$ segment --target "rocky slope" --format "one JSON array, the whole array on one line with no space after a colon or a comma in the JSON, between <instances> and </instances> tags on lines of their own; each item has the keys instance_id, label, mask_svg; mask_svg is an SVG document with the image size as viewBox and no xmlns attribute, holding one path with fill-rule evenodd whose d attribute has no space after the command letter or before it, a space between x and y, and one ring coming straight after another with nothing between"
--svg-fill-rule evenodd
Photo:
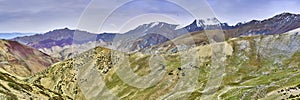
<instances>
[{"instance_id":1,"label":"rocky slope","mask_svg":"<svg viewBox=\"0 0 300 100\"><path fill-rule=\"evenodd\" d=\"M54 63L60 61L58 60L53 58L46 54L27 46L21 44L15 41L4 40L0 40L0 64L1 69L5 70L10 73L21 76L27 76L32 75L36 73L40 72L46 69L51 65Z\"/></svg>"},{"instance_id":2,"label":"rocky slope","mask_svg":"<svg viewBox=\"0 0 300 100\"><path fill-rule=\"evenodd\" d=\"M260 21L258 20L253 20L249 22L241 24L241 23L236 25L232 34L234 36L232 37L240 36L259 35L268 35L273 34L284 33L295 29L300 27L300 16L299 14L283 13L282 13L271 18Z\"/></svg>"},{"instance_id":3,"label":"rocky slope","mask_svg":"<svg viewBox=\"0 0 300 100\"><path fill-rule=\"evenodd\" d=\"M83 53L73 58L53 65L47 70L26 79L20 79L11 75L3 74L1 69L2 78L0 77L1 82L0 93L6 97L27 98L34 98L39 95L43 95L46 98L81 99L117 99L172 99L176 98L189 99L222 99L226 100L247 99L264 99L268 100L285 99L294 99L299 98L299 86L300 78L299 69L300 65L299 58L300 38L299 29L282 34L259 36L249 36L230 39L228 41L212 44L199 45L179 52L163 53L159 55L152 55L140 53L125 54L120 52L100 47L98 47ZM132 69L131 71L137 75L142 77L141 80L148 80L143 82L138 78L134 80L129 79L133 77L128 69ZM212 51L217 51L224 52L223 58L214 58L215 53ZM215 45L223 44L224 48L216 48ZM126 62L130 62L130 66L126 66ZM154 84L148 86L147 84L154 82ZM216 64L222 66L224 67L216 67ZM196 60L189 57L196 57ZM151 77L146 78L149 74Z\"/></svg>"},{"instance_id":4,"label":"rocky slope","mask_svg":"<svg viewBox=\"0 0 300 100\"><path fill-rule=\"evenodd\" d=\"M64 95L46 88L39 84L36 84L28 82L26 78L19 77L9 73L2 69L0 69L0 96L1 100L16 100L20 99L27 100L33 99L34 100L38 99L39 100L43 99L57 100L61 100L71 98L69 97ZM48 97L51 96L53 97Z\"/></svg>"}]
</instances>

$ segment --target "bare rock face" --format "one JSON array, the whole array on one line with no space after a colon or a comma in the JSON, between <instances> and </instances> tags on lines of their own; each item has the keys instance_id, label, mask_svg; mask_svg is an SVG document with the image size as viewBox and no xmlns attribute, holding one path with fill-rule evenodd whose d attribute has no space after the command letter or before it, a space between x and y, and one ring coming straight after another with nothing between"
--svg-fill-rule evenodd
<instances>
[{"instance_id":1,"label":"bare rock face","mask_svg":"<svg viewBox=\"0 0 300 100\"><path fill-rule=\"evenodd\" d=\"M46 54L27 46L21 44L15 41L1 40L0 41L0 49L1 69L3 69L7 71L8 72L13 73L20 76L29 76L42 71L48 68L48 67L56 62L60 61L51 57Z\"/></svg>"}]
</instances>

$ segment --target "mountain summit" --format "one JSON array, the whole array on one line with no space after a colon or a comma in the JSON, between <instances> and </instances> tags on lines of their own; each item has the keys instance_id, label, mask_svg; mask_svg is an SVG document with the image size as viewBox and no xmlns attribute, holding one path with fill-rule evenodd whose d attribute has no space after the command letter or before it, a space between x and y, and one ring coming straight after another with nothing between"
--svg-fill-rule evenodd
<instances>
[{"instance_id":1,"label":"mountain summit","mask_svg":"<svg viewBox=\"0 0 300 100\"><path fill-rule=\"evenodd\" d=\"M235 27L231 26L230 26L226 23L222 23L216 18L210 18L206 19L198 19L194 20L191 24L183 28L185 29L189 32L193 32L197 31L208 30L223 29L231 29Z\"/></svg>"}]
</instances>

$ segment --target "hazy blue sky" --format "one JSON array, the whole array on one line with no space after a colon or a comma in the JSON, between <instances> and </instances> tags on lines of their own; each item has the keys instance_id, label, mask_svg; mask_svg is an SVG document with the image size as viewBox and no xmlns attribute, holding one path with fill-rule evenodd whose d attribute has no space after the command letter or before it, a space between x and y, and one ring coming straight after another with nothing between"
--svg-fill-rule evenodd
<instances>
[{"instance_id":1,"label":"hazy blue sky","mask_svg":"<svg viewBox=\"0 0 300 100\"><path fill-rule=\"evenodd\" d=\"M81 15L84 10L88 5L91 0L0 0L0 33L7 32L46 32L54 29L68 27L72 29L76 28ZM226 22L232 25L238 22L251 21L249 20L256 19L260 20L271 17L275 15L283 12L300 13L299 4L300 4L300 0L206 0L214 12L217 18L222 22ZM189 14L182 10L178 6L168 3L164 2L164 0L148 0L149 3L137 2L128 6L122 6L120 11L121 13L118 18L110 18L109 20L113 23L121 22L118 20L129 18L124 12L128 11L128 15L133 15L135 11L139 11L149 13L163 13L166 15L175 16L176 20L181 20L183 24L191 22L194 19L188 15ZM109 3L109 1L119 1L117 0L106 0L107 3L99 5L94 12L101 15L101 11L107 10L112 5L114 5ZM191 2L189 6L198 6L202 4L200 4ZM150 9L141 9L146 7ZM134 10L132 13L128 10ZM87 27L85 30L90 31ZM135 4L139 5L131 6ZM115 15L118 15L117 11ZM113 27L112 30L107 31L113 31ZM96 31L91 30L92 32Z\"/></svg>"}]
</instances>

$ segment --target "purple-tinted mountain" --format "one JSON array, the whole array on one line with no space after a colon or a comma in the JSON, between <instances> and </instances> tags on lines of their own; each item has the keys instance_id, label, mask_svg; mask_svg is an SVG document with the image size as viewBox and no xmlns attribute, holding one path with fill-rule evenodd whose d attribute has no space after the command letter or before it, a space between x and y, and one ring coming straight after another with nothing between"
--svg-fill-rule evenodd
<instances>
[{"instance_id":1,"label":"purple-tinted mountain","mask_svg":"<svg viewBox=\"0 0 300 100\"><path fill-rule=\"evenodd\" d=\"M31 42L26 45L28 45L35 48L39 49L40 48L50 48L54 46L59 46L61 47L73 44L73 40L72 38L68 38L66 39L56 40L52 39L48 39L36 42Z\"/></svg>"},{"instance_id":2,"label":"purple-tinted mountain","mask_svg":"<svg viewBox=\"0 0 300 100\"><path fill-rule=\"evenodd\" d=\"M58 46L62 47L67 45L78 44L83 44L92 41L101 40L107 42L108 42L112 41L115 35L116 34L111 33L97 34L90 33L85 31L75 30L71 30L67 28L63 28L65 29L59 29L47 32L48 33L42 34L38 34L30 36L20 37L18 37L11 40L13 40L18 41L29 46L33 47L37 49L44 48L50 48L54 46Z\"/></svg>"},{"instance_id":3,"label":"purple-tinted mountain","mask_svg":"<svg viewBox=\"0 0 300 100\"><path fill-rule=\"evenodd\" d=\"M101 40L105 42L112 42L113 40L116 35L115 33L105 33L101 34L98 34L96 38L96 40Z\"/></svg>"}]
</instances>

